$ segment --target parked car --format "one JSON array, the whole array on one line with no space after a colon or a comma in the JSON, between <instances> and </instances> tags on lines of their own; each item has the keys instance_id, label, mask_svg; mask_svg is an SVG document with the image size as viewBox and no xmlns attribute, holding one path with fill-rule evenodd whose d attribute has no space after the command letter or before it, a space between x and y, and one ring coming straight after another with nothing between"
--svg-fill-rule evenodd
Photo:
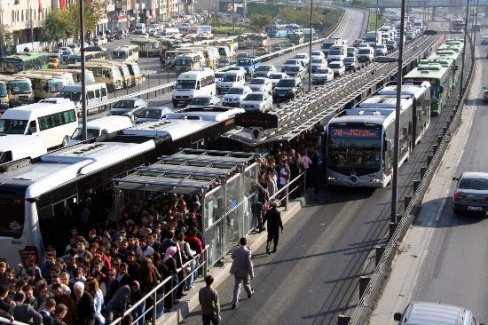
<instances>
[{"instance_id":1,"label":"parked car","mask_svg":"<svg viewBox=\"0 0 488 325\"><path fill-rule=\"evenodd\" d=\"M312 83L315 84L323 84L332 81L334 78L334 72L329 68L321 68L323 69L319 69L313 73L312 78Z\"/></svg>"},{"instance_id":2,"label":"parked car","mask_svg":"<svg viewBox=\"0 0 488 325\"><path fill-rule=\"evenodd\" d=\"M334 61L329 64L329 68L334 72L334 78L336 78L345 74L345 67L344 62L340 61Z\"/></svg>"},{"instance_id":3,"label":"parked car","mask_svg":"<svg viewBox=\"0 0 488 325\"><path fill-rule=\"evenodd\" d=\"M288 77L290 78L285 78L280 80L277 84L273 90L273 102L276 103L285 101L294 98L299 95L303 92L302 86L302 82L300 78Z\"/></svg>"},{"instance_id":4,"label":"parked car","mask_svg":"<svg viewBox=\"0 0 488 325\"><path fill-rule=\"evenodd\" d=\"M241 101L247 94L252 92L251 88L247 86L242 85L238 85L233 87L229 89L222 99L222 105L224 106L239 107Z\"/></svg>"},{"instance_id":5,"label":"parked car","mask_svg":"<svg viewBox=\"0 0 488 325\"><path fill-rule=\"evenodd\" d=\"M202 96L197 96L193 97L189 103L189 107L192 108L199 107L220 106L221 102L221 100L219 97L211 95L200 95Z\"/></svg>"},{"instance_id":6,"label":"parked car","mask_svg":"<svg viewBox=\"0 0 488 325\"><path fill-rule=\"evenodd\" d=\"M485 215L488 210L488 202L486 199L488 196L488 173L482 172L463 172L459 178L455 178L457 181L457 185L453 195L453 210L458 213L467 212L481 212Z\"/></svg>"},{"instance_id":7,"label":"parked car","mask_svg":"<svg viewBox=\"0 0 488 325\"><path fill-rule=\"evenodd\" d=\"M168 107L147 107L140 112L139 117L135 119L135 123L137 124L141 123L148 122L158 121L164 118L168 114L172 112L172 109Z\"/></svg>"},{"instance_id":8,"label":"parked car","mask_svg":"<svg viewBox=\"0 0 488 325\"><path fill-rule=\"evenodd\" d=\"M289 76L285 73L281 72L274 72L269 75L269 78L272 84L273 89L279 81L280 80L288 77Z\"/></svg>"},{"instance_id":9,"label":"parked car","mask_svg":"<svg viewBox=\"0 0 488 325\"><path fill-rule=\"evenodd\" d=\"M270 94L262 92L252 92L248 94L241 100L240 107L248 111L255 111L266 112L272 109L273 105L273 100Z\"/></svg>"},{"instance_id":10,"label":"parked car","mask_svg":"<svg viewBox=\"0 0 488 325\"><path fill-rule=\"evenodd\" d=\"M250 80L248 85L252 90L254 92L261 92L270 94L272 93L272 89L273 87L271 82L269 78L257 77L259 78L254 78Z\"/></svg>"},{"instance_id":11,"label":"parked car","mask_svg":"<svg viewBox=\"0 0 488 325\"><path fill-rule=\"evenodd\" d=\"M138 98L128 99L120 100L114 103L112 107L108 113L110 115L122 115L129 116L133 121L138 118L144 109L147 108L147 102L142 99Z\"/></svg>"}]
</instances>

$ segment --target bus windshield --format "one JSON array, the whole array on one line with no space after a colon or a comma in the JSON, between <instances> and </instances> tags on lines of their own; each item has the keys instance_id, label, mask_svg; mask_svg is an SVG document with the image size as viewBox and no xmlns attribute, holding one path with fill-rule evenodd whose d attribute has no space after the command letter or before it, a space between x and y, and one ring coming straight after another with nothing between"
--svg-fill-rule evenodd
<instances>
[{"instance_id":1,"label":"bus windshield","mask_svg":"<svg viewBox=\"0 0 488 325\"><path fill-rule=\"evenodd\" d=\"M127 52L120 50L114 50L112 53L112 58L117 59L128 59Z\"/></svg>"},{"instance_id":2,"label":"bus windshield","mask_svg":"<svg viewBox=\"0 0 488 325\"><path fill-rule=\"evenodd\" d=\"M187 57L177 57L175 61L175 65L180 66L186 66L191 65L191 59Z\"/></svg>"},{"instance_id":3,"label":"bus windshield","mask_svg":"<svg viewBox=\"0 0 488 325\"><path fill-rule=\"evenodd\" d=\"M6 85L4 83L0 83L0 97L4 97L7 96L7 92Z\"/></svg>"},{"instance_id":4,"label":"bus windshield","mask_svg":"<svg viewBox=\"0 0 488 325\"><path fill-rule=\"evenodd\" d=\"M224 76L223 81L228 82L232 82L236 81L237 77L237 75L233 74L229 74Z\"/></svg>"},{"instance_id":5,"label":"bus windshield","mask_svg":"<svg viewBox=\"0 0 488 325\"><path fill-rule=\"evenodd\" d=\"M175 88L178 89L195 89L195 80L178 80L176 85Z\"/></svg>"},{"instance_id":6,"label":"bus windshield","mask_svg":"<svg viewBox=\"0 0 488 325\"><path fill-rule=\"evenodd\" d=\"M26 120L1 119L0 120L0 133L5 134L24 134L27 126L28 121Z\"/></svg>"},{"instance_id":7,"label":"bus windshield","mask_svg":"<svg viewBox=\"0 0 488 325\"><path fill-rule=\"evenodd\" d=\"M49 92L53 93L57 93L61 91L64 85L62 80L58 79L52 79L48 80L48 88Z\"/></svg>"},{"instance_id":8,"label":"bus windshield","mask_svg":"<svg viewBox=\"0 0 488 325\"><path fill-rule=\"evenodd\" d=\"M81 100L81 92L79 91L63 91L58 94L57 97L66 98L70 100L70 101L77 102Z\"/></svg>"},{"instance_id":9,"label":"bus windshield","mask_svg":"<svg viewBox=\"0 0 488 325\"><path fill-rule=\"evenodd\" d=\"M32 88L30 82L27 80L12 80L8 82L8 86L10 90L13 95L20 94L29 94L32 92Z\"/></svg>"},{"instance_id":10,"label":"bus windshield","mask_svg":"<svg viewBox=\"0 0 488 325\"><path fill-rule=\"evenodd\" d=\"M17 197L10 195L6 195L6 193L0 193L0 209L2 212L2 217L0 223L0 236L5 237L20 238L23 232L24 220L24 200L21 196Z\"/></svg>"},{"instance_id":11,"label":"bus windshield","mask_svg":"<svg viewBox=\"0 0 488 325\"><path fill-rule=\"evenodd\" d=\"M370 127L358 126L331 126L329 135L328 150L328 165L330 169L345 175L349 175L353 172L359 176L369 174L381 170L381 128L374 126Z\"/></svg>"}]
</instances>

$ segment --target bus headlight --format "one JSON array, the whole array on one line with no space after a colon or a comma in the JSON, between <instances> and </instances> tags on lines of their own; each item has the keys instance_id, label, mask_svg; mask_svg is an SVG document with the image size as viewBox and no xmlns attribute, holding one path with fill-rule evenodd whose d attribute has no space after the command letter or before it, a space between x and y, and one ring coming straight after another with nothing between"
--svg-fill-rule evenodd
<instances>
[{"instance_id":1,"label":"bus headlight","mask_svg":"<svg viewBox=\"0 0 488 325\"><path fill-rule=\"evenodd\" d=\"M381 181L381 179L377 178L374 178L370 179L370 182L373 183L380 183Z\"/></svg>"},{"instance_id":2,"label":"bus headlight","mask_svg":"<svg viewBox=\"0 0 488 325\"><path fill-rule=\"evenodd\" d=\"M335 181L336 179L336 177L332 176L328 176L328 181Z\"/></svg>"}]
</instances>

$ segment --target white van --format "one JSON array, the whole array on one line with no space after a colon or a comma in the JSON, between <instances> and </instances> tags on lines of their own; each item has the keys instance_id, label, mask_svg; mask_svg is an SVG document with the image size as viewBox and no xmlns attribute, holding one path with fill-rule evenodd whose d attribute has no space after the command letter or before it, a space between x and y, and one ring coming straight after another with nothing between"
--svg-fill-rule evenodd
<instances>
[{"instance_id":1,"label":"white van","mask_svg":"<svg viewBox=\"0 0 488 325\"><path fill-rule=\"evenodd\" d=\"M360 47L358 50L358 56L357 54L358 62L364 63L362 62L372 62L374 58L374 49L371 47Z\"/></svg>"},{"instance_id":2,"label":"white van","mask_svg":"<svg viewBox=\"0 0 488 325\"><path fill-rule=\"evenodd\" d=\"M105 83L93 83L85 85L86 93L86 97L87 107L107 101L108 101L108 92L107 87ZM81 84L74 85L64 86L61 91L56 97L66 98L72 101L75 105L78 114L80 113L82 108L81 101Z\"/></svg>"},{"instance_id":3,"label":"white van","mask_svg":"<svg viewBox=\"0 0 488 325\"><path fill-rule=\"evenodd\" d=\"M37 103L8 109L0 118L0 133L7 134L26 135L38 137L44 143L44 147L47 149L59 146L66 146L69 141L69 136L72 135L78 124L76 111L74 103L66 99L56 104L48 103Z\"/></svg>"},{"instance_id":4,"label":"white van","mask_svg":"<svg viewBox=\"0 0 488 325\"><path fill-rule=\"evenodd\" d=\"M180 30L177 28L165 28L161 30L159 35L163 37L174 37L176 38L180 36Z\"/></svg>"},{"instance_id":5,"label":"white van","mask_svg":"<svg viewBox=\"0 0 488 325\"><path fill-rule=\"evenodd\" d=\"M327 60L329 63L335 61L343 61L347 56L347 46L343 45L334 45L329 48L329 51L327 55Z\"/></svg>"},{"instance_id":6,"label":"white van","mask_svg":"<svg viewBox=\"0 0 488 325\"><path fill-rule=\"evenodd\" d=\"M410 302L403 313L394 313L394 320L399 322L399 324L408 325L406 324L425 325L439 324L452 325L482 325L477 322L470 310L463 307L432 302Z\"/></svg>"},{"instance_id":7,"label":"white van","mask_svg":"<svg viewBox=\"0 0 488 325\"><path fill-rule=\"evenodd\" d=\"M214 72L212 69L204 68L203 69L190 71L182 73L178 76L174 90L173 88L172 99L173 105L176 109L180 103L186 106L190 102L193 97L205 95L216 95L216 84Z\"/></svg>"},{"instance_id":8,"label":"white van","mask_svg":"<svg viewBox=\"0 0 488 325\"><path fill-rule=\"evenodd\" d=\"M137 34L142 34L146 33L146 27L145 23L137 23L135 27L135 29L134 33Z\"/></svg>"},{"instance_id":9,"label":"white van","mask_svg":"<svg viewBox=\"0 0 488 325\"><path fill-rule=\"evenodd\" d=\"M217 94L224 94L231 88L237 85L245 85L246 78L246 74L244 70L233 70L225 72L225 73L221 81L217 82Z\"/></svg>"},{"instance_id":10,"label":"white van","mask_svg":"<svg viewBox=\"0 0 488 325\"><path fill-rule=\"evenodd\" d=\"M0 134L0 164L21 159L27 158L34 159L48 152L43 142L39 138L28 135L12 134L7 135L5 134Z\"/></svg>"},{"instance_id":11,"label":"white van","mask_svg":"<svg viewBox=\"0 0 488 325\"><path fill-rule=\"evenodd\" d=\"M131 120L128 116L116 115L111 115L92 120L87 122L87 139L91 139L96 138L100 136L113 133L134 126ZM82 125L79 125L76 129L71 136L69 144L71 145L79 142L83 141L83 132Z\"/></svg>"}]
</instances>

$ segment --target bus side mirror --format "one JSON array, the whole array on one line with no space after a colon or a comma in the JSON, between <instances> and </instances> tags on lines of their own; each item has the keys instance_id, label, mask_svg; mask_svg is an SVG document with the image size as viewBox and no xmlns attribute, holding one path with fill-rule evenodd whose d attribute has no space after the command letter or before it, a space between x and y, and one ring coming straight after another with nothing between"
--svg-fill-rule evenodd
<instances>
[{"instance_id":1,"label":"bus side mirror","mask_svg":"<svg viewBox=\"0 0 488 325\"><path fill-rule=\"evenodd\" d=\"M399 312L395 313L394 314L394 320L397 321L401 321L402 315L402 313L397 313Z\"/></svg>"}]
</instances>

